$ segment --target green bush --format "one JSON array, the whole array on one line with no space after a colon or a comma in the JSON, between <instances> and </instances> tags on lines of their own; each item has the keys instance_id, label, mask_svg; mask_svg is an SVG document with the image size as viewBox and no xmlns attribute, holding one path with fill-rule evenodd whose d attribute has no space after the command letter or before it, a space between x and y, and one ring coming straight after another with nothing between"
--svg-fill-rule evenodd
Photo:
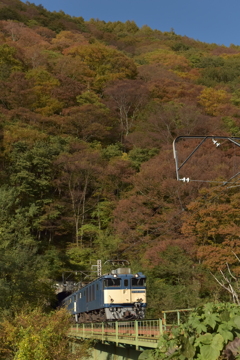
<instances>
[{"instance_id":1,"label":"green bush","mask_svg":"<svg viewBox=\"0 0 240 360\"><path fill-rule=\"evenodd\" d=\"M187 322L180 326L171 330L171 332L165 334L160 338L157 350L148 351L148 359L161 360L177 359L180 360L192 360L196 359L201 360L215 360L219 359L224 349L229 342L240 336L240 308L238 305L230 303L208 303L192 312ZM147 354L142 353L138 360L144 360ZM236 359L240 359L240 355L237 355Z\"/></svg>"}]
</instances>

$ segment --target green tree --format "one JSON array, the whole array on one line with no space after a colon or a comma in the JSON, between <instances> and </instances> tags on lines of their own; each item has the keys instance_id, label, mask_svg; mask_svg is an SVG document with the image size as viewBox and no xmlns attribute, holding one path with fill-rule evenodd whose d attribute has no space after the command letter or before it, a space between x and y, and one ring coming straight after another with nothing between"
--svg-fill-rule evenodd
<instances>
[{"instance_id":1,"label":"green tree","mask_svg":"<svg viewBox=\"0 0 240 360\"><path fill-rule=\"evenodd\" d=\"M50 279L52 275L56 274L56 268L52 267L52 260L55 255L50 256L43 252L43 248L40 243L36 241L32 234L29 218L32 216L31 207L28 214L19 207L17 192L15 188L1 187L0 192L1 205L0 210L0 282L2 290L0 296L0 307L3 311L14 312L18 310L22 303L28 303L32 306L36 305L51 304L55 297ZM61 265L59 261L57 271Z\"/></svg>"},{"instance_id":2,"label":"green tree","mask_svg":"<svg viewBox=\"0 0 240 360\"><path fill-rule=\"evenodd\" d=\"M0 19L1 20L11 20L20 21L24 21L24 17L20 15L20 13L13 8L12 7L4 6L1 8Z\"/></svg>"},{"instance_id":3,"label":"green tree","mask_svg":"<svg viewBox=\"0 0 240 360\"><path fill-rule=\"evenodd\" d=\"M194 263L189 254L182 247L173 243L165 248L167 249L158 253L158 264L150 269L146 269L145 273L147 274L148 280L148 313L153 317L159 317L162 310L184 309L191 308L198 306L204 301L210 300L213 294L218 292L218 287L207 273L198 265ZM157 252L157 248L153 248L153 251Z\"/></svg>"},{"instance_id":4,"label":"green tree","mask_svg":"<svg viewBox=\"0 0 240 360\"><path fill-rule=\"evenodd\" d=\"M136 78L137 74L137 69L135 63L130 59L126 56L120 52L116 50L100 44L95 45L76 46L69 49L68 54L74 57L79 57L83 63L87 65L94 75L94 83L93 87L97 90L101 90L107 81L126 78L132 79Z\"/></svg>"},{"instance_id":5,"label":"green tree","mask_svg":"<svg viewBox=\"0 0 240 360\"><path fill-rule=\"evenodd\" d=\"M48 240L52 238L52 234L43 227L47 220L53 219L59 216L60 207L55 206L53 194L54 190L54 183L55 171L53 163L57 156L67 148L67 141L60 138L49 138L46 140L38 141L32 145L22 141L13 144L13 148L8 157L8 168L6 171L9 177L9 184L15 188L16 204L16 209L26 220L31 230L31 234L42 240Z\"/></svg>"},{"instance_id":6,"label":"green tree","mask_svg":"<svg viewBox=\"0 0 240 360\"><path fill-rule=\"evenodd\" d=\"M20 71L23 69L23 65L19 59L17 59L16 54L16 49L6 44L2 44L4 45L0 45L0 79L7 79L10 75L11 73L16 71Z\"/></svg>"},{"instance_id":7,"label":"green tree","mask_svg":"<svg viewBox=\"0 0 240 360\"><path fill-rule=\"evenodd\" d=\"M53 75L43 68L39 67L28 71L25 78L33 80L34 84L32 90L35 96L35 101L31 104L31 108L35 110L36 112L48 116L57 113L61 111L63 107L63 103L58 100L52 96L52 91L60 85L59 80L54 77Z\"/></svg>"},{"instance_id":8,"label":"green tree","mask_svg":"<svg viewBox=\"0 0 240 360\"><path fill-rule=\"evenodd\" d=\"M129 155L129 158L132 162L134 167L138 170L139 170L142 163L147 161L157 154L158 154L159 150L157 148L147 149L137 148L138 147L131 149L128 155Z\"/></svg>"}]
</instances>

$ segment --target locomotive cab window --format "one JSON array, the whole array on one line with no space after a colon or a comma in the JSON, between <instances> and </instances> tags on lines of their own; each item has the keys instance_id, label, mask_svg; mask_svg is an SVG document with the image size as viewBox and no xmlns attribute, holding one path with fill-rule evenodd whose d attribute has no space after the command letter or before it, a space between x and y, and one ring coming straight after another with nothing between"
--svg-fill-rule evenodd
<instances>
[{"instance_id":1,"label":"locomotive cab window","mask_svg":"<svg viewBox=\"0 0 240 360\"><path fill-rule=\"evenodd\" d=\"M133 288L135 285L135 287L140 286L146 286L146 279L144 278L132 278L132 284Z\"/></svg>"},{"instance_id":2,"label":"locomotive cab window","mask_svg":"<svg viewBox=\"0 0 240 360\"><path fill-rule=\"evenodd\" d=\"M120 285L120 279L118 278L114 279L110 278L108 279L104 279L104 287L119 287Z\"/></svg>"}]
</instances>

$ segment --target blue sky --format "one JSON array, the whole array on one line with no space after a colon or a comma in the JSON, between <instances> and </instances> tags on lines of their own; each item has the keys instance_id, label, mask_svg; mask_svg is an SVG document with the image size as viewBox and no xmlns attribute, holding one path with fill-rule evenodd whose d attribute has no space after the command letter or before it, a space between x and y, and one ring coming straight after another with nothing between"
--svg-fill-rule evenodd
<instances>
[{"instance_id":1,"label":"blue sky","mask_svg":"<svg viewBox=\"0 0 240 360\"><path fill-rule=\"evenodd\" d=\"M239 18L240 10L240 0L234 0L156 0L29 0L31 3L40 4L50 11L57 11L62 10L67 14L74 16L81 16L87 21L91 18L96 18L106 21L121 21L134 20L138 26L148 25L153 29L157 29L163 31L169 31L172 27L177 35L185 35L191 38L205 42L228 46L231 44L240 45L240 22Z\"/></svg>"}]
</instances>

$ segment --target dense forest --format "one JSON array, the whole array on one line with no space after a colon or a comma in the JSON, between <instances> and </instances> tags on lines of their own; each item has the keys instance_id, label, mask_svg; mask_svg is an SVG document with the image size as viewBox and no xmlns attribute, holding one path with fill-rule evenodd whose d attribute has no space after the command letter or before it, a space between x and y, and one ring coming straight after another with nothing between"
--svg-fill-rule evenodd
<instances>
[{"instance_id":1,"label":"dense forest","mask_svg":"<svg viewBox=\"0 0 240 360\"><path fill-rule=\"evenodd\" d=\"M0 0L0 7L0 219L0 308L8 317L27 304L31 307L54 305L55 295L53 285L61 277L63 272L89 271L99 258L103 264L110 259L124 259L129 261L133 270L143 271L148 277L148 317L158 317L161 310L193 307L214 300L230 300L229 294L213 279L220 276L219 270L237 279L240 272L240 239L240 198L236 178L233 186L221 186L213 181L225 181L238 172L239 152L232 144L226 143L218 149L210 142L196 154L189 167L192 178L200 181L180 182L176 180L172 143L176 137L199 135L240 136L240 46L232 45L228 47L200 42L173 32L162 32L146 26L140 28L132 21L122 22L106 22L94 19L86 21L81 17L72 17L62 12L50 12L40 6L15 0ZM186 156L198 140L179 143L181 156Z\"/></svg>"}]
</instances>

